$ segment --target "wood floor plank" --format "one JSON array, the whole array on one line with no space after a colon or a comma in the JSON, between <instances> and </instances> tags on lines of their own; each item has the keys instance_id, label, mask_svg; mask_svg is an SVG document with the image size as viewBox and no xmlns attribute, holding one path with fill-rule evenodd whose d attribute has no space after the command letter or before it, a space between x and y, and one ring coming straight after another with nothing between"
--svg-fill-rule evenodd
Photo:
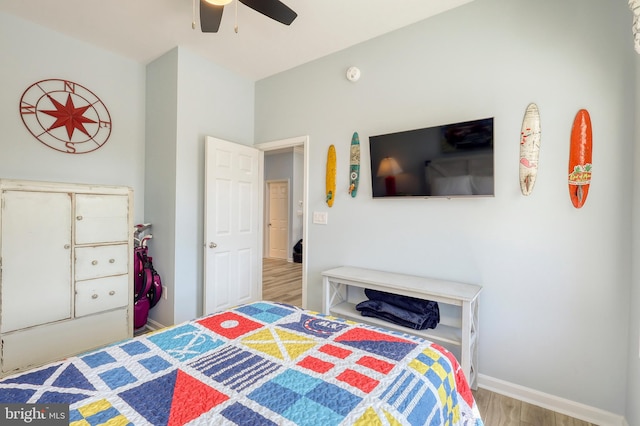
<instances>
[{"instance_id":1,"label":"wood floor plank","mask_svg":"<svg viewBox=\"0 0 640 426\"><path fill-rule=\"evenodd\" d=\"M527 403L522 402L521 413L521 426L557 426L554 412L550 410Z\"/></svg>"},{"instance_id":2,"label":"wood floor plank","mask_svg":"<svg viewBox=\"0 0 640 426\"><path fill-rule=\"evenodd\" d=\"M556 426L595 426L588 422L578 419L572 418L563 414L559 413L555 413Z\"/></svg>"},{"instance_id":3,"label":"wood floor plank","mask_svg":"<svg viewBox=\"0 0 640 426\"><path fill-rule=\"evenodd\" d=\"M496 393L492 393L486 413L485 417L483 418L485 425L498 426L520 426L521 406L521 401Z\"/></svg>"},{"instance_id":4,"label":"wood floor plank","mask_svg":"<svg viewBox=\"0 0 640 426\"><path fill-rule=\"evenodd\" d=\"M489 391L482 388L478 388L477 390L473 390L472 392L482 418L484 418L488 410L492 392Z\"/></svg>"}]
</instances>

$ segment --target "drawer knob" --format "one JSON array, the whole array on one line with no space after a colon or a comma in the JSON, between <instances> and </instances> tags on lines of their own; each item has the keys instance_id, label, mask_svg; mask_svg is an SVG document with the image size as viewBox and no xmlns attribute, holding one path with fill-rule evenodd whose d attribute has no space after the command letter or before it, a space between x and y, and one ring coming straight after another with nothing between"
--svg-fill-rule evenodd
<instances>
[{"instance_id":1,"label":"drawer knob","mask_svg":"<svg viewBox=\"0 0 640 426\"><path fill-rule=\"evenodd\" d=\"M98 261L97 260L93 260L91 263L93 264L91 265L97 265L98 263Z\"/></svg>"},{"instance_id":2,"label":"drawer knob","mask_svg":"<svg viewBox=\"0 0 640 426\"><path fill-rule=\"evenodd\" d=\"M111 258L113 259L109 259L109 263L113 264L114 262L115 264L115 259Z\"/></svg>"},{"instance_id":3,"label":"drawer knob","mask_svg":"<svg viewBox=\"0 0 640 426\"><path fill-rule=\"evenodd\" d=\"M112 289L109 293L109 295L113 296L114 294L115 296L115 291L113 290Z\"/></svg>"},{"instance_id":4,"label":"drawer knob","mask_svg":"<svg viewBox=\"0 0 640 426\"><path fill-rule=\"evenodd\" d=\"M75 218L79 221L82 220L83 220L83 216L80 215Z\"/></svg>"},{"instance_id":5,"label":"drawer knob","mask_svg":"<svg viewBox=\"0 0 640 426\"><path fill-rule=\"evenodd\" d=\"M92 297L92 299L97 299L98 298L98 294L94 294L90 297Z\"/></svg>"}]
</instances>

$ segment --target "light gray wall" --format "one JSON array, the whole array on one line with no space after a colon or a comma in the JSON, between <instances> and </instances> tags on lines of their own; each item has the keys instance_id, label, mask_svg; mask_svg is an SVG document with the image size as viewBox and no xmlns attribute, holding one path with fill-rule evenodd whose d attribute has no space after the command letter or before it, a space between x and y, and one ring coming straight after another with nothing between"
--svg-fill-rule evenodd
<instances>
[{"instance_id":1,"label":"light gray wall","mask_svg":"<svg viewBox=\"0 0 640 426\"><path fill-rule=\"evenodd\" d=\"M162 299L150 312L149 317L160 324L173 324L174 312L173 302L175 298L175 261L176 215L176 153L178 78L178 49L176 48L146 66L146 143L145 168L145 216L144 221L152 224L151 233L154 237L148 243L150 255L154 258L154 266L161 277L167 299Z\"/></svg>"},{"instance_id":2,"label":"light gray wall","mask_svg":"<svg viewBox=\"0 0 640 426\"><path fill-rule=\"evenodd\" d=\"M629 425L636 425L640 424L640 385L640 263L632 260L632 276L630 306L629 351L627 393L627 413L626 418ZM640 87L637 83L640 72L640 56L636 55L635 64L636 83L635 87L636 99L636 105L634 109L635 117L635 132L633 157L634 161L633 174L633 205L632 216L633 220L631 228L632 234L632 259L636 260L640 254L640 167L636 166L640 163L640 148L638 144L640 137L640 112L638 108L640 101Z\"/></svg>"},{"instance_id":3,"label":"light gray wall","mask_svg":"<svg viewBox=\"0 0 640 426\"><path fill-rule=\"evenodd\" d=\"M476 0L472 3L401 30L258 82L256 88L256 142L284 139L297 135L310 135L309 212L328 211L328 225L310 225L306 246L308 271L307 307L320 309L322 270L345 264L483 284L480 300L479 373L619 414L625 414L631 270L631 211L634 90L635 79L630 14L625 3L599 0L535 1ZM495 117L496 197L487 199L371 200L368 137L372 135L491 116ZM580 211L571 206L567 186L569 135L574 116L580 108L588 108L594 125L594 174L587 203ZM524 111L529 102L537 102L542 116L542 146L538 181L531 197L521 196L518 180L519 136ZM349 145L353 131L359 131L362 148L362 173L357 199L347 194ZM337 147L339 189L333 208L325 206L325 153L332 142ZM353 64L361 69L362 77L356 84L346 81L345 70Z\"/></svg>"},{"instance_id":4,"label":"light gray wall","mask_svg":"<svg viewBox=\"0 0 640 426\"><path fill-rule=\"evenodd\" d=\"M154 189L153 195L146 198L146 220L153 224L154 239L150 244L155 266L169 290L167 300L163 300L150 312L150 318L166 326L194 318L202 313L204 176L204 139L209 136L249 145L253 143L254 119L254 83L182 48L176 48L149 65L147 74L148 108L155 112L147 114L147 162L148 172L145 177L146 185Z\"/></svg>"},{"instance_id":5,"label":"light gray wall","mask_svg":"<svg viewBox=\"0 0 640 426\"><path fill-rule=\"evenodd\" d=\"M86 183L131 186L134 190L134 219L139 222L144 215L144 103L145 77L144 66L96 47L6 14L0 13L0 93L0 178ZM108 108L113 123L110 137L102 147L90 153L72 155L56 151L44 145L28 132L21 119L19 109L21 96L31 84L46 79L65 79L80 84L95 93Z\"/></svg>"}]
</instances>

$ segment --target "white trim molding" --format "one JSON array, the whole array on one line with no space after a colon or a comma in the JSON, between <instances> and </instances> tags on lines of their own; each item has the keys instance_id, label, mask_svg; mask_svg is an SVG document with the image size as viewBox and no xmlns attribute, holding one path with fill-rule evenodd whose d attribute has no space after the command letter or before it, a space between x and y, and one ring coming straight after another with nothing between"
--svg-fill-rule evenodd
<instances>
[{"instance_id":1,"label":"white trim molding","mask_svg":"<svg viewBox=\"0 0 640 426\"><path fill-rule=\"evenodd\" d=\"M623 416L590 406L565 399L508 382L488 376L482 374L478 374L478 387L513 398L575 418L591 423L599 425L618 426L629 426L626 420Z\"/></svg>"}]
</instances>

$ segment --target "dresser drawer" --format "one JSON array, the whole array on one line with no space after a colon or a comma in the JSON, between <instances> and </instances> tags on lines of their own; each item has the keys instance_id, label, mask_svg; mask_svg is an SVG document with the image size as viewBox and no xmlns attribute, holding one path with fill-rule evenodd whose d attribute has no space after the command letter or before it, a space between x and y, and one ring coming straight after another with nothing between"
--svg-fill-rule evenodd
<instances>
[{"instance_id":1,"label":"dresser drawer","mask_svg":"<svg viewBox=\"0 0 640 426\"><path fill-rule=\"evenodd\" d=\"M90 280L76 283L75 308L75 316L79 317L128 305L129 298L128 275L117 276Z\"/></svg>"},{"instance_id":2,"label":"dresser drawer","mask_svg":"<svg viewBox=\"0 0 640 426\"><path fill-rule=\"evenodd\" d=\"M75 251L75 280L84 280L109 276L124 274L128 273L129 259L129 252L127 244L92 247L77 247Z\"/></svg>"}]
</instances>

